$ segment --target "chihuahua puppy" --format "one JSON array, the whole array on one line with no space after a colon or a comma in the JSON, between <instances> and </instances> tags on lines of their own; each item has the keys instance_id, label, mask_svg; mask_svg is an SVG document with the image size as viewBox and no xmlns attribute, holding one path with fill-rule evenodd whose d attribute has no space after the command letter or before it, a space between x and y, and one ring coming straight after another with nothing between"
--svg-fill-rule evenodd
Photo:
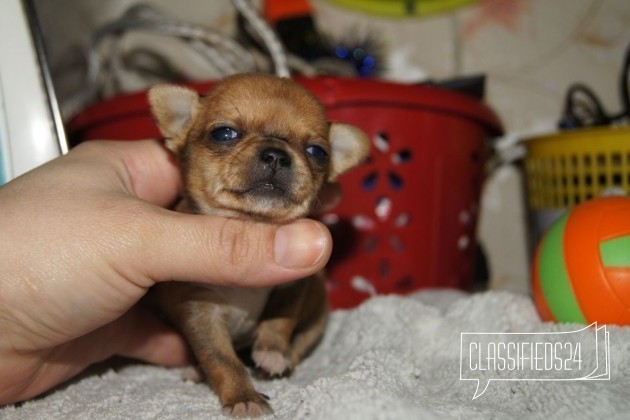
<instances>
[{"instance_id":1,"label":"chihuahua puppy","mask_svg":"<svg viewBox=\"0 0 630 420\"><path fill-rule=\"evenodd\" d=\"M307 215L313 208L322 185L336 180L339 175L364 160L369 152L369 139L360 129L346 124L328 123L323 107L314 95L290 80L262 74L241 74L224 79L204 97L187 88L171 85L159 85L150 90L148 96L152 111L167 146L177 157L183 173L184 193L177 211L281 224ZM321 338L325 327L328 309L323 272L313 276L285 285L268 288L251 289L173 282L157 285L154 296L163 312L186 337L209 384L219 397L225 414L236 416L258 416L272 412L266 398L255 390L245 367L235 351L251 345L251 357L258 370L270 377L287 375Z\"/></svg>"}]
</instances>

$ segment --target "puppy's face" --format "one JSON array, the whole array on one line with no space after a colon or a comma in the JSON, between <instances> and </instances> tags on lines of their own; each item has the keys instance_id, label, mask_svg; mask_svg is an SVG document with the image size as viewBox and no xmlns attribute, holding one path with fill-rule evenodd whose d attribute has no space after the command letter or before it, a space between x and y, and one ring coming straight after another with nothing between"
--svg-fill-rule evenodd
<instances>
[{"instance_id":1,"label":"puppy's face","mask_svg":"<svg viewBox=\"0 0 630 420\"><path fill-rule=\"evenodd\" d=\"M204 97L200 97L192 90L170 85L156 86L148 94L154 116L169 148L178 155L184 175L188 204L195 212L233 217L246 217L275 222L285 221L306 215L315 203L322 184L327 181L334 181L339 174L362 161L367 155L370 146L367 137L361 130L348 125L328 123L322 106L311 93L289 80L266 75L238 75L225 79Z\"/></svg>"}]
</instances>

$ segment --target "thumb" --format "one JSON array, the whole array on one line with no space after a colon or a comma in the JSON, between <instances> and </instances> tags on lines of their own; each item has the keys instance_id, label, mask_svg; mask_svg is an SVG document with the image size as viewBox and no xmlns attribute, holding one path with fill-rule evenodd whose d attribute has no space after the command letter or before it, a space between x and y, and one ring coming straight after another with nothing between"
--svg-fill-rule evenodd
<instances>
[{"instance_id":1,"label":"thumb","mask_svg":"<svg viewBox=\"0 0 630 420\"><path fill-rule=\"evenodd\" d=\"M132 256L140 272L154 281L182 280L234 286L257 287L268 286L309 276L323 269L331 254L332 240L328 229L321 223L308 219L301 219L285 225L274 225L250 221L172 212L166 212L161 215L158 228L152 227L151 241L139 251L141 255Z\"/></svg>"}]
</instances>

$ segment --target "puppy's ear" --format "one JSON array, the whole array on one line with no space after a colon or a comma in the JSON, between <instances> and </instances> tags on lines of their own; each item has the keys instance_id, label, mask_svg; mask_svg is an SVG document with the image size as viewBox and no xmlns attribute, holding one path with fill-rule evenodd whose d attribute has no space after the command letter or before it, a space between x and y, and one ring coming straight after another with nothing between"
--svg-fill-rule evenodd
<instances>
[{"instance_id":1,"label":"puppy's ear","mask_svg":"<svg viewBox=\"0 0 630 420\"><path fill-rule=\"evenodd\" d=\"M191 89L179 86L178 85L158 85L150 89L148 93L148 98L152 112L157 122L159 130L166 139L166 146L173 151L176 152L182 147L185 141L185 134L195 117L199 107L199 95Z\"/></svg>"},{"instance_id":2,"label":"puppy's ear","mask_svg":"<svg viewBox=\"0 0 630 420\"><path fill-rule=\"evenodd\" d=\"M328 176L328 182L334 182L340 174L357 165L367 158L370 148L370 142L367 134L357 127L348 124L336 123L331 123L329 137L331 148L331 163Z\"/></svg>"}]
</instances>

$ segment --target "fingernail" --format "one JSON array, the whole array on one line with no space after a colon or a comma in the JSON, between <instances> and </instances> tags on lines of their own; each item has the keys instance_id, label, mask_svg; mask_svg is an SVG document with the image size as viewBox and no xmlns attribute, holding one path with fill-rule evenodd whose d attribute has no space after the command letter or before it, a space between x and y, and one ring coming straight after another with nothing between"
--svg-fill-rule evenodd
<instances>
[{"instance_id":1,"label":"fingernail","mask_svg":"<svg viewBox=\"0 0 630 420\"><path fill-rule=\"evenodd\" d=\"M291 268L305 268L317 264L324 254L329 236L318 223L308 220L301 220L288 225L283 225L277 229L275 237L274 254L276 262L284 267Z\"/></svg>"}]
</instances>

